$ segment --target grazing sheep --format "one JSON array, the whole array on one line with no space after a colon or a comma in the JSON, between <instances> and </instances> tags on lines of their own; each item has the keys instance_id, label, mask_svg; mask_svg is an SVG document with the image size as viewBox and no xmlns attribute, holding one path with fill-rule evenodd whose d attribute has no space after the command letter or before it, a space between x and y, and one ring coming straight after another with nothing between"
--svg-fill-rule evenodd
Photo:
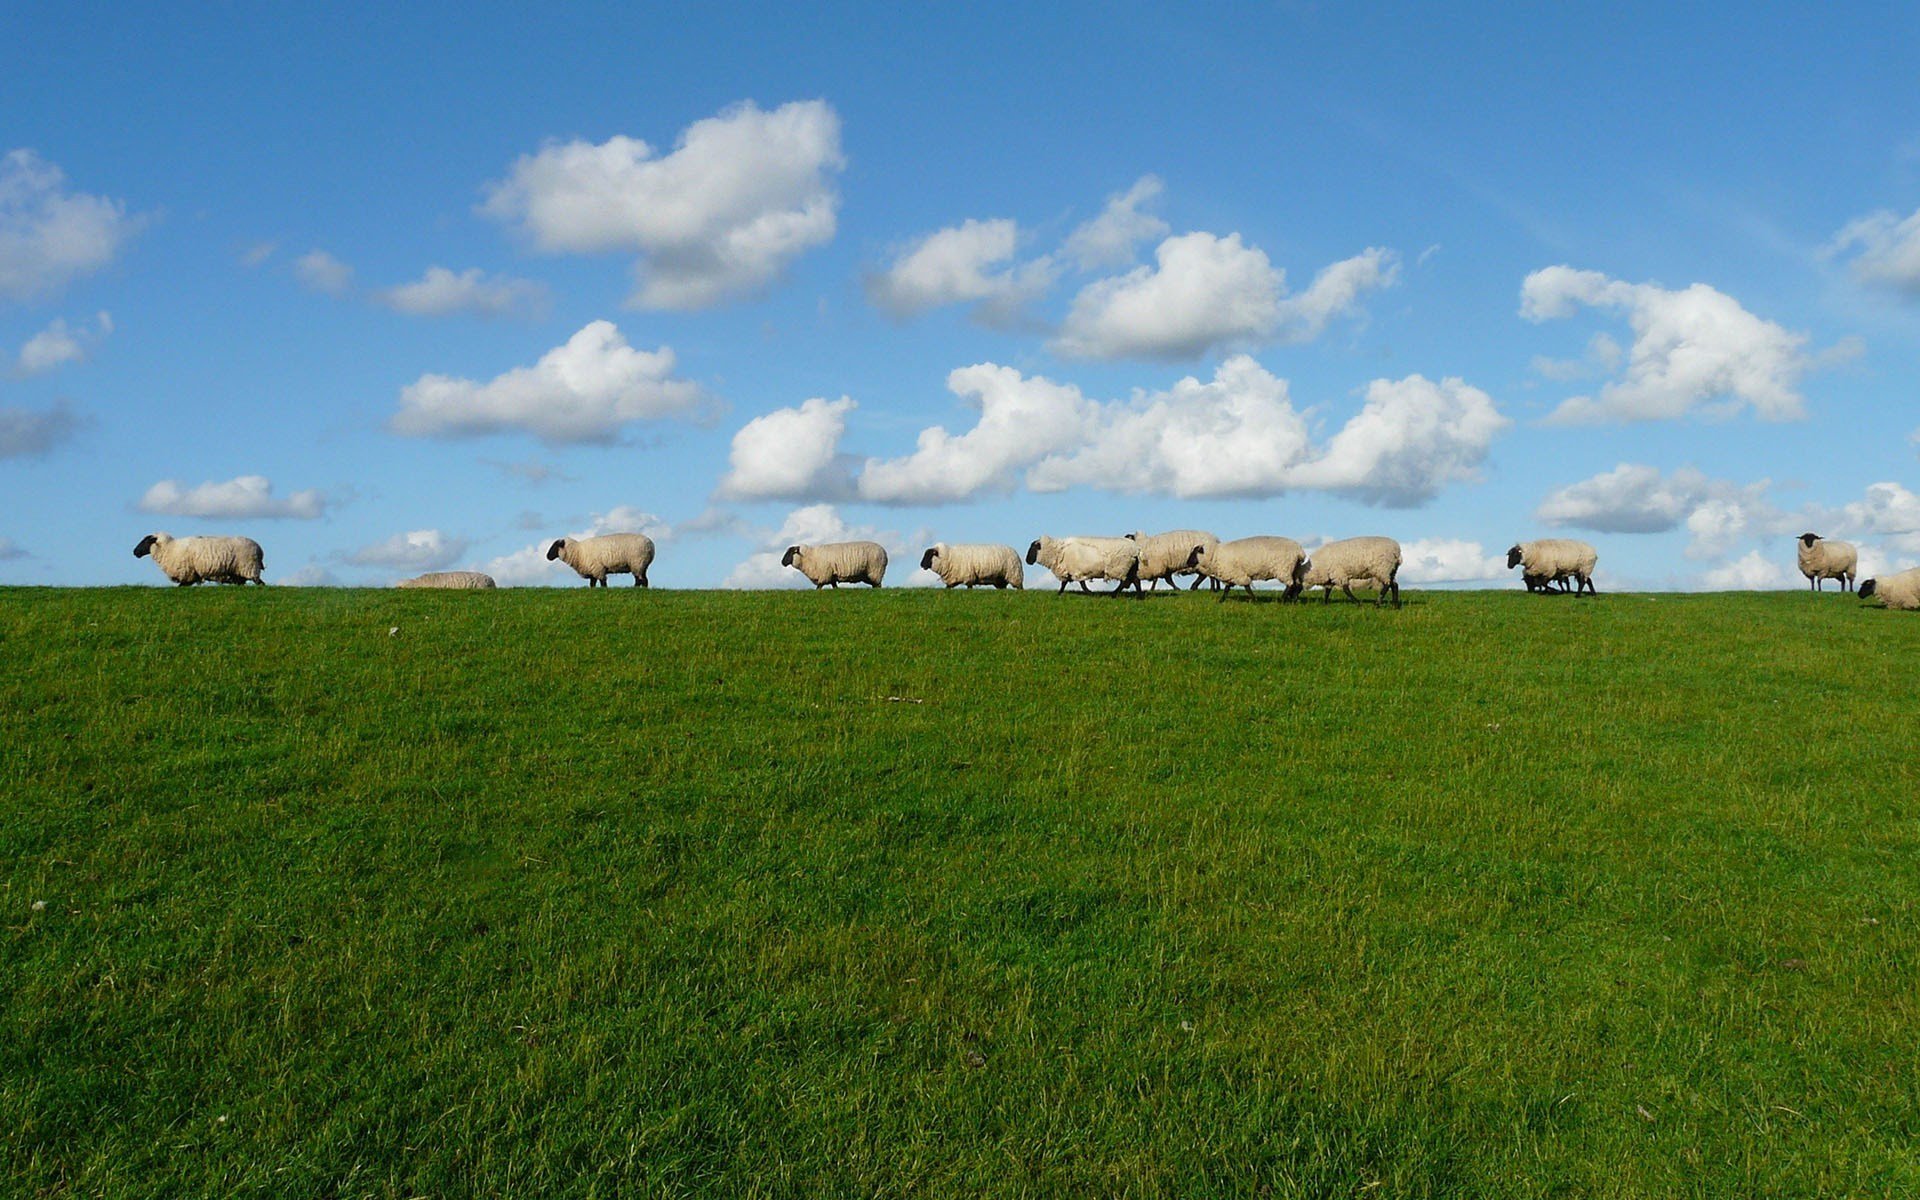
<instances>
[{"instance_id":1,"label":"grazing sheep","mask_svg":"<svg viewBox=\"0 0 1920 1200\"><path fill-rule=\"evenodd\" d=\"M264 568L263 551L257 542L249 538L234 536L194 536L176 539L165 532L149 534L137 544L133 552L136 558L150 555L166 576L180 586L189 586L204 581L241 585L250 582L265 586L261 575Z\"/></svg>"},{"instance_id":2,"label":"grazing sheep","mask_svg":"<svg viewBox=\"0 0 1920 1200\"><path fill-rule=\"evenodd\" d=\"M784 553L780 565L796 568L819 588L832 586L836 590L839 582L866 583L877 589L881 587L888 560L886 550L874 541L791 546Z\"/></svg>"},{"instance_id":3,"label":"grazing sheep","mask_svg":"<svg viewBox=\"0 0 1920 1200\"><path fill-rule=\"evenodd\" d=\"M1086 582L1091 579L1112 579L1120 581L1111 595L1118 595L1131 583L1139 590L1139 544L1129 538L1089 537L1072 537L1057 539L1044 535L1030 545L1025 560L1029 564L1041 564L1060 580L1059 593L1064 593L1069 582L1079 582L1082 591L1091 592Z\"/></svg>"},{"instance_id":4,"label":"grazing sheep","mask_svg":"<svg viewBox=\"0 0 1920 1200\"><path fill-rule=\"evenodd\" d=\"M1377 605L1385 603L1391 594L1393 606L1400 607L1399 587L1396 576L1402 560L1401 548L1394 539L1383 537L1358 537L1329 543L1315 550L1307 562L1301 582L1304 589L1324 587L1323 603L1330 601L1333 588L1340 587L1351 600L1358 600L1352 589L1353 583L1372 584L1378 589Z\"/></svg>"},{"instance_id":5,"label":"grazing sheep","mask_svg":"<svg viewBox=\"0 0 1920 1200\"><path fill-rule=\"evenodd\" d=\"M1265 580L1285 582L1284 600L1293 600L1300 595L1307 557L1299 543L1289 538L1274 536L1255 536L1217 544L1212 549L1198 545L1191 551L1188 564L1202 576L1224 585L1219 598L1224 601L1234 587L1243 587L1253 596L1252 582Z\"/></svg>"},{"instance_id":6,"label":"grazing sheep","mask_svg":"<svg viewBox=\"0 0 1920 1200\"><path fill-rule=\"evenodd\" d=\"M1125 535L1140 546L1139 583L1156 587L1163 578L1177 590L1176 575L1190 572L1189 562L1196 545L1210 549L1221 544L1214 534L1196 530L1176 530L1150 536L1138 531ZM1192 588L1197 588L1205 576L1196 574Z\"/></svg>"},{"instance_id":7,"label":"grazing sheep","mask_svg":"<svg viewBox=\"0 0 1920 1200\"><path fill-rule=\"evenodd\" d=\"M1883 579L1870 578L1860 584L1858 595L1863 599L1879 596L1886 608L1901 610L1920 610L1920 568L1910 568Z\"/></svg>"},{"instance_id":8,"label":"grazing sheep","mask_svg":"<svg viewBox=\"0 0 1920 1200\"><path fill-rule=\"evenodd\" d=\"M1008 587L1023 590L1024 572L1019 557L1012 547L1000 544L956 544L938 543L924 551L920 564L921 568L933 571L949 589L962 585L971 587L989 583L997 589Z\"/></svg>"},{"instance_id":9,"label":"grazing sheep","mask_svg":"<svg viewBox=\"0 0 1920 1200\"><path fill-rule=\"evenodd\" d=\"M483 573L474 571L449 571L428 573L398 582L395 587L402 588L446 589L461 590L495 589L496 584L493 578Z\"/></svg>"},{"instance_id":10,"label":"grazing sheep","mask_svg":"<svg viewBox=\"0 0 1920 1200\"><path fill-rule=\"evenodd\" d=\"M1844 590L1852 592L1857 570L1857 551L1851 543L1825 540L1813 532L1801 534L1798 540L1797 558L1799 571L1806 577L1814 590L1822 590L1822 581L1827 578L1840 579Z\"/></svg>"},{"instance_id":11,"label":"grazing sheep","mask_svg":"<svg viewBox=\"0 0 1920 1200\"><path fill-rule=\"evenodd\" d=\"M1508 550L1507 568L1523 567L1523 579L1529 591L1552 591L1551 583L1573 580L1575 594L1596 592L1591 578L1597 563L1597 550L1587 542L1571 539L1542 539L1516 544Z\"/></svg>"},{"instance_id":12,"label":"grazing sheep","mask_svg":"<svg viewBox=\"0 0 1920 1200\"><path fill-rule=\"evenodd\" d=\"M632 573L635 587L650 587L647 572L655 556L655 545L651 537L638 533L613 533L594 537L557 539L550 545L546 557L550 561L559 559L589 581L589 587L606 587L608 574Z\"/></svg>"}]
</instances>

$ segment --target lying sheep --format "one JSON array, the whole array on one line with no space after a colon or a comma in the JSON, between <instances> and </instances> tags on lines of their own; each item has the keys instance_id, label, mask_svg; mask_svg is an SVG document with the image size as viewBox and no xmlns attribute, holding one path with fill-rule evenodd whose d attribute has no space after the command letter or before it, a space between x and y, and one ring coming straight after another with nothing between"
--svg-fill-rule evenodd
<instances>
[{"instance_id":1,"label":"lying sheep","mask_svg":"<svg viewBox=\"0 0 1920 1200\"><path fill-rule=\"evenodd\" d=\"M1222 543L1218 542L1210 549L1201 544L1192 550L1187 565L1204 577L1224 585L1219 598L1224 601L1234 587L1243 587L1253 596L1253 582L1265 579L1286 583L1283 599L1291 601L1300 595L1307 559L1299 543L1289 538L1274 536L1255 536Z\"/></svg>"},{"instance_id":2,"label":"lying sheep","mask_svg":"<svg viewBox=\"0 0 1920 1200\"><path fill-rule=\"evenodd\" d=\"M483 573L474 571L449 571L428 573L400 581L395 586L399 588L451 589L460 590L494 589L497 585L493 578Z\"/></svg>"},{"instance_id":3,"label":"lying sheep","mask_svg":"<svg viewBox=\"0 0 1920 1200\"><path fill-rule=\"evenodd\" d=\"M655 556L655 545L651 537L638 533L613 533L594 537L557 539L549 547L546 559L561 561L588 580L590 588L608 586L607 577L612 574L633 574L635 587L650 587L647 572Z\"/></svg>"},{"instance_id":4,"label":"lying sheep","mask_svg":"<svg viewBox=\"0 0 1920 1200\"><path fill-rule=\"evenodd\" d=\"M1069 582L1078 582L1083 591L1090 592L1087 581L1094 579L1113 579L1119 582L1111 594L1118 595L1131 583L1139 591L1139 572L1140 550L1138 543L1128 538L1090 537L1072 537L1057 539L1044 535L1030 545L1025 560L1029 564L1041 564L1060 580L1059 593L1064 593Z\"/></svg>"},{"instance_id":5,"label":"lying sheep","mask_svg":"<svg viewBox=\"0 0 1920 1200\"><path fill-rule=\"evenodd\" d=\"M236 536L194 536L176 539L165 532L149 534L137 544L133 552L136 558L150 555L166 576L180 586L189 586L204 581L241 585L250 582L264 586L266 582L261 577L264 565L262 548L255 540Z\"/></svg>"},{"instance_id":6,"label":"lying sheep","mask_svg":"<svg viewBox=\"0 0 1920 1200\"><path fill-rule=\"evenodd\" d=\"M1827 578L1840 579L1844 590L1852 592L1857 569L1857 551L1851 543L1825 540L1813 532L1800 535L1797 553L1798 568L1814 590L1822 590L1822 581Z\"/></svg>"},{"instance_id":7,"label":"lying sheep","mask_svg":"<svg viewBox=\"0 0 1920 1200\"><path fill-rule=\"evenodd\" d=\"M832 587L836 589L839 582L866 583L877 589L881 587L888 560L885 549L873 541L856 541L841 543L790 546L784 553L780 565L796 568L818 587Z\"/></svg>"},{"instance_id":8,"label":"lying sheep","mask_svg":"<svg viewBox=\"0 0 1920 1200\"><path fill-rule=\"evenodd\" d=\"M1507 568L1523 567L1523 579L1528 591L1551 591L1553 582L1561 583L1564 591L1566 581L1573 580L1575 594L1595 592L1592 577L1597 561L1597 550L1587 542L1571 539L1542 539L1516 544L1508 550Z\"/></svg>"},{"instance_id":9,"label":"lying sheep","mask_svg":"<svg viewBox=\"0 0 1920 1200\"><path fill-rule=\"evenodd\" d=\"M1863 599L1879 596L1886 608L1900 610L1920 610L1920 568L1912 568L1895 574L1884 579L1870 578L1860 584L1858 595Z\"/></svg>"},{"instance_id":10,"label":"lying sheep","mask_svg":"<svg viewBox=\"0 0 1920 1200\"><path fill-rule=\"evenodd\" d=\"M1308 560L1301 582L1304 589L1324 587L1323 603L1330 601L1333 587L1340 587L1351 600L1358 600L1352 589L1354 583L1371 584L1378 589L1377 604L1385 604L1390 594L1394 607L1400 607L1397 573L1402 561L1401 548L1394 539L1383 537L1358 537L1329 543L1314 551Z\"/></svg>"},{"instance_id":11,"label":"lying sheep","mask_svg":"<svg viewBox=\"0 0 1920 1200\"><path fill-rule=\"evenodd\" d=\"M1176 530L1150 536L1138 531L1125 536L1140 546L1139 582L1156 587L1163 578L1177 590L1175 575L1190 573L1189 563L1195 546L1211 549L1221 542L1215 535L1199 530ZM1197 588L1204 577L1196 574L1192 587Z\"/></svg>"},{"instance_id":12,"label":"lying sheep","mask_svg":"<svg viewBox=\"0 0 1920 1200\"><path fill-rule=\"evenodd\" d=\"M970 589L977 585L990 584L997 589L1011 587L1017 590L1023 589L1024 573L1019 556L1012 547L1000 544L956 544L938 543L926 550L920 562L921 568L935 572L948 589L965 584Z\"/></svg>"}]
</instances>

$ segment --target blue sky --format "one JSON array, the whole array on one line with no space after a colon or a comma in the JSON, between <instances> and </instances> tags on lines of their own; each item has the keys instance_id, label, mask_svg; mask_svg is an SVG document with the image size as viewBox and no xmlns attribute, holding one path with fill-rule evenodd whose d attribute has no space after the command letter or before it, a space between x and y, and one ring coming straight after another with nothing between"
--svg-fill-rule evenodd
<instances>
[{"instance_id":1,"label":"blue sky","mask_svg":"<svg viewBox=\"0 0 1920 1200\"><path fill-rule=\"evenodd\" d=\"M1391 534L1408 547L1408 580L1513 583L1495 558L1521 537L1576 535L1600 547L1603 587L1792 586L1793 535L1806 528L1857 542L1870 572L1920 560L1920 19L1899 6L1776 7L1758 16L1660 6L1438 12L1431 6L1213 6L1206 20L1126 5L643 11L627 6L534 13L420 5L326 13L16 8L0 61L0 583L158 583L130 548L147 531L246 533L266 546L269 580L383 584L421 569L475 566L514 583L579 584L536 554L559 534L641 527L660 541L656 585L800 583L768 556L789 541L877 535L891 546L1195 526L1233 536Z\"/></svg>"}]
</instances>

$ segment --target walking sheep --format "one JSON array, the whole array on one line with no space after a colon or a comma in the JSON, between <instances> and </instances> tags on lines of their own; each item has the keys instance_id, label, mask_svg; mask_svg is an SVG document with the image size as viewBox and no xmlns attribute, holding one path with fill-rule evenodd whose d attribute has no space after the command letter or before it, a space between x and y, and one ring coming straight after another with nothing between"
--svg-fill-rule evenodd
<instances>
[{"instance_id":1,"label":"walking sheep","mask_svg":"<svg viewBox=\"0 0 1920 1200\"><path fill-rule=\"evenodd\" d=\"M1592 577L1597 561L1597 550L1587 542L1571 539L1542 539L1516 544L1508 550L1507 565L1509 569L1518 566L1523 567L1523 578L1528 590L1551 591L1550 583L1574 580L1574 594L1595 593Z\"/></svg>"},{"instance_id":2,"label":"walking sheep","mask_svg":"<svg viewBox=\"0 0 1920 1200\"><path fill-rule=\"evenodd\" d=\"M606 587L608 574L632 573L635 587L650 587L647 572L655 556L655 545L652 539L641 533L616 533L586 538L559 538L550 545L546 557L549 561L560 560L589 581L589 587Z\"/></svg>"},{"instance_id":3,"label":"walking sheep","mask_svg":"<svg viewBox=\"0 0 1920 1200\"><path fill-rule=\"evenodd\" d=\"M888 560L885 548L871 541L790 546L781 559L782 567L795 567L818 588L831 586L836 590L839 582L866 583L877 589L881 587Z\"/></svg>"},{"instance_id":4,"label":"walking sheep","mask_svg":"<svg viewBox=\"0 0 1920 1200\"><path fill-rule=\"evenodd\" d=\"M1219 598L1223 602L1234 587L1244 587L1252 597L1254 581L1271 580L1286 583L1283 599L1291 601L1300 595L1307 557L1299 543L1289 538L1274 536L1255 536L1217 544L1211 548L1196 546L1190 553L1188 565L1204 577L1224 585Z\"/></svg>"},{"instance_id":5,"label":"walking sheep","mask_svg":"<svg viewBox=\"0 0 1920 1200\"><path fill-rule=\"evenodd\" d=\"M133 551L135 558L151 556L166 576L182 588L204 581L241 585L250 582L264 586L266 582L261 577L264 565L262 548L255 540L236 536L194 536L176 539L165 532L149 534L137 544Z\"/></svg>"},{"instance_id":6,"label":"walking sheep","mask_svg":"<svg viewBox=\"0 0 1920 1200\"><path fill-rule=\"evenodd\" d=\"M1156 586L1163 578L1177 590L1175 576L1189 571L1189 561L1196 545L1210 549L1219 545L1221 541L1213 534L1196 530L1176 530L1150 536L1138 531L1125 536L1140 546L1139 583ZM1197 589L1204 576L1196 575L1192 588Z\"/></svg>"},{"instance_id":7,"label":"walking sheep","mask_svg":"<svg viewBox=\"0 0 1920 1200\"><path fill-rule=\"evenodd\" d=\"M1025 560L1029 564L1041 564L1060 580L1059 594L1064 592L1069 582L1079 582L1082 591L1091 592L1086 581L1093 579L1114 579L1119 583L1110 594L1117 596L1131 583L1138 592L1140 551L1138 543L1128 538L1090 537L1072 537L1057 539L1044 535L1030 545Z\"/></svg>"},{"instance_id":8,"label":"walking sheep","mask_svg":"<svg viewBox=\"0 0 1920 1200\"><path fill-rule=\"evenodd\" d=\"M483 573L474 571L449 571L428 573L398 582L395 586L404 589L442 589L465 590L496 589L495 579Z\"/></svg>"},{"instance_id":9,"label":"walking sheep","mask_svg":"<svg viewBox=\"0 0 1920 1200\"><path fill-rule=\"evenodd\" d=\"M977 585L989 584L998 589L1009 587L1022 591L1024 583L1024 572L1018 555L1012 547L1000 544L956 544L938 543L926 550L920 562L921 568L934 572L948 588L964 585L970 589Z\"/></svg>"},{"instance_id":10,"label":"walking sheep","mask_svg":"<svg viewBox=\"0 0 1920 1200\"><path fill-rule=\"evenodd\" d=\"M1844 590L1852 592L1857 569L1857 551L1851 543L1825 540L1813 532L1801 534L1798 540L1797 558L1799 571L1807 578L1813 590L1822 590L1822 581L1828 577L1840 580Z\"/></svg>"},{"instance_id":11,"label":"walking sheep","mask_svg":"<svg viewBox=\"0 0 1920 1200\"><path fill-rule=\"evenodd\" d=\"M1340 587L1350 600L1358 601L1351 587L1356 583L1371 584L1378 589L1377 605L1385 603L1391 594L1393 606L1400 607L1399 587L1396 576L1402 560L1401 549L1397 541L1384 537L1358 537L1329 543L1314 551L1308 561L1301 582L1304 589L1324 588L1323 603L1330 601L1333 588Z\"/></svg>"},{"instance_id":12,"label":"walking sheep","mask_svg":"<svg viewBox=\"0 0 1920 1200\"><path fill-rule=\"evenodd\" d=\"M1860 584L1858 595L1862 600L1878 595L1886 608L1900 610L1920 610L1920 568L1911 568L1882 579L1870 578Z\"/></svg>"}]
</instances>

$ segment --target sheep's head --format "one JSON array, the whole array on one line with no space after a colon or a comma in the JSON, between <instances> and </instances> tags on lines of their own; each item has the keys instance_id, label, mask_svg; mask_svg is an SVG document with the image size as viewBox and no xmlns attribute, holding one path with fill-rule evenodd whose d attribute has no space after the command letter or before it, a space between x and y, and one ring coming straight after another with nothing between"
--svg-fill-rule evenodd
<instances>
[{"instance_id":1,"label":"sheep's head","mask_svg":"<svg viewBox=\"0 0 1920 1200\"><path fill-rule=\"evenodd\" d=\"M1036 564L1041 547L1041 539L1036 539L1030 545L1025 556L1025 562L1030 565Z\"/></svg>"},{"instance_id":2,"label":"sheep's head","mask_svg":"<svg viewBox=\"0 0 1920 1200\"><path fill-rule=\"evenodd\" d=\"M1507 551L1507 568L1511 569L1519 565L1522 561L1524 556L1522 548L1518 543Z\"/></svg>"},{"instance_id":3,"label":"sheep's head","mask_svg":"<svg viewBox=\"0 0 1920 1200\"><path fill-rule=\"evenodd\" d=\"M938 546L928 548L924 553L920 561L920 565L921 569L931 570L934 562L938 555Z\"/></svg>"},{"instance_id":4,"label":"sheep's head","mask_svg":"<svg viewBox=\"0 0 1920 1200\"><path fill-rule=\"evenodd\" d=\"M1143 540L1143 533L1139 531L1127 533L1123 536L1127 539L1137 541Z\"/></svg>"},{"instance_id":5,"label":"sheep's head","mask_svg":"<svg viewBox=\"0 0 1920 1200\"><path fill-rule=\"evenodd\" d=\"M140 540L133 551L133 555L137 558L148 556L158 541L159 535L150 534Z\"/></svg>"},{"instance_id":6,"label":"sheep's head","mask_svg":"<svg viewBox=\"0 0 1920 1200\"><path fill-rule=\"evenodd\" d=\"M1195 545L1189 555L1184 566L1188 568L1196 568L1205 556L1206 545Z\"/></svg>"},{"instance_id":7,"label":"sheep's head","mask_svg":"<svg viewBox=\"0 0 1920 1200\"><path fill-rule=\"evenodd\" d=\"M546 559L550 561L557 559L562 552L568 540L563 538L554 541L549 547L546 554Z\"/></svg>"},{"instance_id":8,"label":"sheep's head","mask_svg":"<svg viewBox=\"0 0 1920 1200\"><path fill-rule=\"evenodd\" d=\"M792 567L800 554L801 546L795 545L787 548L781 560L782 567Z\"/></svg>"},{"instance_id":9,"label":"sheep's head","mask_svg":"<svg viewBox=\"0 0 1920 1200\"><path fill-rule=\"evenodd\" d=\"M1877 591L1877 579L1869 578L1860 584L1858 592L1859 598L1864 599L1874 596Z\"/></svg>"},{"instance_id":10,"label":"sheep's head","mask_svg":"<svg viewBox=\"0 0 1920 1200\"><path fill-rule=\"evenodd\" d=\"M1800 534L1799 540L1803 546L1810 548L1816 541L1820 540L1819 535L1811 532Z\"/></svg>"}]
</instances>

